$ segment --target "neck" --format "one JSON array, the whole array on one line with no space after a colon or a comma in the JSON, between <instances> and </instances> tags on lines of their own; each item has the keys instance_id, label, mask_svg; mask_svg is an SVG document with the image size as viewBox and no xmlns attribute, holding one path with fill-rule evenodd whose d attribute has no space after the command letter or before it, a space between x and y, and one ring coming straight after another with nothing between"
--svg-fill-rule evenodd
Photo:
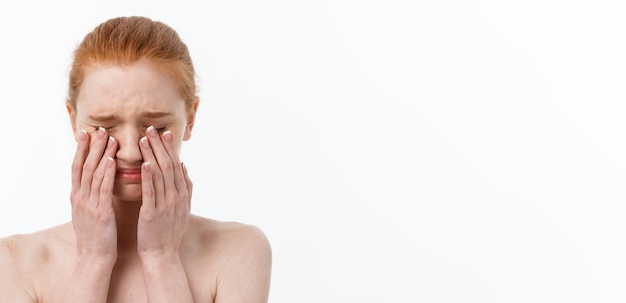
<instances>
[{"instance_id":1,"label":"neck","mask_svg":"<svg viewBox=\"0 0 626 303\"><path fill-rule=\"evenodd\" d=\"M137 254L137 224L141 205L141 201L123 201L118 199L114 199L113 204L115 212L118 237L118 256L132 256Z\"/></svg>"}]
</instances>

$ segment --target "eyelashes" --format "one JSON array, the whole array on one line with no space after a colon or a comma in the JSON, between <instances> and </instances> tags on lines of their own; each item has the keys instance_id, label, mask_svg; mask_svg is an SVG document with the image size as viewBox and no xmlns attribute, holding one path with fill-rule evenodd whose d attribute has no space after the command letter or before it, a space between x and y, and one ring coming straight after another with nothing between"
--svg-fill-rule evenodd
<instances>
[{"instance_id":1,"label":"eyelashes","mask_svg":"<svg viewBox=\"0 0 626 303\"><path fill-rule=\"evenodd\" d=\"M95 133L100 127L101 127L108 131L107 132L115 128L115 126L94 126L93 128ZM164 132L167 128L166 126L160 127L156 127L155 125L155 130L159 133L160 133ZM142 128L144 129L144 130L148 128L148 126L146 126Z\"/></svg>"}]
</instances>

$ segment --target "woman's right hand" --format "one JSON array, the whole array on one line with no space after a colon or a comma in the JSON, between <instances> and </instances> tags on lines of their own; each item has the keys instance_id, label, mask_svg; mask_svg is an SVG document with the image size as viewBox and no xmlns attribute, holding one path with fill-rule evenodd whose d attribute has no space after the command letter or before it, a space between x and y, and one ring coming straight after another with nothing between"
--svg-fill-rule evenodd
<instances>
[{"instance_id":1,"label":"woman's right hand","mask_svg":"<svg viewBox=\"0 0 626 303\"><path fill-rule=\"evenodd\" d=\"M99 128L92 136L88 135L86 131L81 130L78 135L78 141L76 153L72 165L72 188L70 197L72 208L72 221L76 238L77 252L79 258L96 258L101 261L106 260L114 262L117 258L117 231L115 215L112 203L112 195L116 169L115 156L117 149L117 141L112 137L108 136L105 128Z\"/></svg>"}]
</instances>

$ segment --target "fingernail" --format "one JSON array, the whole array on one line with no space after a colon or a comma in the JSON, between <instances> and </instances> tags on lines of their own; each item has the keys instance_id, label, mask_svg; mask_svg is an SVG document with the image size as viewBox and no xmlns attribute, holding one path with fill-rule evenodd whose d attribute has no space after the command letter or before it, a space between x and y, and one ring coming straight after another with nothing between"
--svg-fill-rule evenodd
<instances>
[{"instance_id":1,"label":"fingernail","mask_svg":"<svg viewBox=\"0 0 626 303\"><path fill-rule=\"evenodd\" d=\"M168 141L172 141L173 136L171 131L170 130L166 130L163 134L163 139L167 140Z\"/></svg>"},{"instance_id":2,"label":"fingernail","mask_svg":"<svg viewBox=\"0 0 626 303\"><path fill-rule=\"evenodd\" d=\"M114 159L112 157L108 157L107 162L107 166L110 167L114 164Z\"/></svg>"},{"instance_id":3,"label":"fingernail","mask_svg":"<svg viewBox=\"0 0 626 303\"><path fill-rule=\"evenodd\" d=\"M99 127L98 130L98 137L101 138L104 136L106 130L102 127Z\"/></svg>"},{"instance_id":4,"label":"fingernail","mask_svg":"<svg viewBox=\"0 0 626 303\"><path fill-rule=\"evenodd\" d=\"M149 172L150 170L150 162L146 161L145 163L144 161L144 166L146 171Z\"/></svg>"},{"instance_id":5,"label":"fingernail","mask_svg":"<svg viewBox=\"0 0 626 303\"><path fill-rule=\"evenodd\" d=\"M107 143L107 148L111 148L113 146L115 142L115 138L111 136L109 136L109 141Z\"/></svg>"},{"instance_id":6,"label":"fingernail","mask_svg":"<svg viewBox=\"0 0 626 303\"><path fill-rule=\"evenodd\" d=\"M155 133L154 129L155 130L154 126L150 125L147 129L147 133L152 136L152 135L156 134Z\"/></svg>"},{"instance_id":7,"label":"fingernail","mask_svg":"<svg viewBox=\"0 0 626 303\"><path fill-rule=\"evenodd\" d=\"M149 148L149 143L147 141L147 136L146 138L145 136L140 139L140 144L145 147L148 148Z\"/></svg>"},{"instance_id":8,"label":"fingernail","mask_svg":"<svg viewBox=\"0 0 626 303\"><path fill-rule=\"evenodd\" d=\"M83 129L81 129L78 136L79 140L84 140L88 137L87 133L88 132Z\"/></svg>"}]
</instances>

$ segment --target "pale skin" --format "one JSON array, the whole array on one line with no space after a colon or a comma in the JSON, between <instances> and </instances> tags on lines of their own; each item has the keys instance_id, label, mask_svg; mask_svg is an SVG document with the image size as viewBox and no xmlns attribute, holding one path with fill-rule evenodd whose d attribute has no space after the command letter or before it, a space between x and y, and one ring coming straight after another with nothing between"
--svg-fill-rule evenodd
<instances>
[{"instance_id":1,"label":"pale skin","mask_svg":"<svg viewBox=\"0 0 626 303\"><path fill-rule=\"evenodd\" d=\"M186 168L179 159L181 142L190 138L198 102L190 107L185 105L172 78L147 59L126 66L100 65L88 69L75 106L67 105L78 148L72 165L71 222L32 234L11 236L0 240L0 297L4 301L18 303L27 302L80 303L101 302L267 302L271 271L271 248L263 232L253 226L230 222L220 222L190 214L193 185Z\"/></svg>"}]
</instances>

